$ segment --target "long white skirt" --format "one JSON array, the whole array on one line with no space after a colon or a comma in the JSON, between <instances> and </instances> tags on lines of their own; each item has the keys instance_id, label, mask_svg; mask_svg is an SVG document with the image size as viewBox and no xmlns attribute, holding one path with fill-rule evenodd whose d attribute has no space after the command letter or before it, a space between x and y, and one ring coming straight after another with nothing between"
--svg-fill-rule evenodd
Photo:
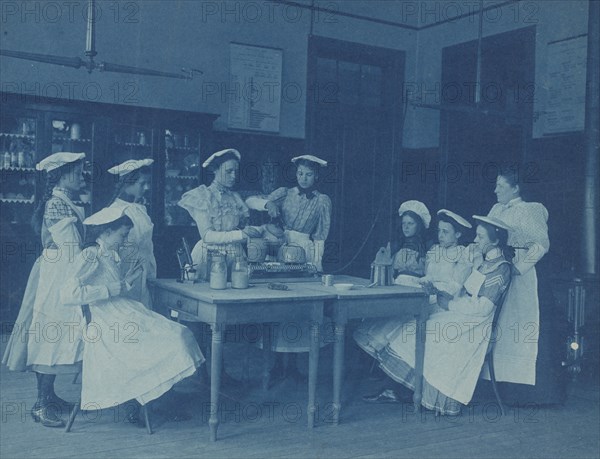
<instances>
[{"instance_id":1,"label":"long white skirt","mask_svg":"<svg viewBox=\"0 0 600 459\"><path fill-rule=\"evenodd\" d=\"M116 297L90 305L91 319L84 334L84 346L82 381L82 409L98 409L117 405L136 398L142 405L161 396L180 380L192 375L205 360L192 333L188 328L149 310L142 303L121 297Z\"/></svg>"}]
</instances>

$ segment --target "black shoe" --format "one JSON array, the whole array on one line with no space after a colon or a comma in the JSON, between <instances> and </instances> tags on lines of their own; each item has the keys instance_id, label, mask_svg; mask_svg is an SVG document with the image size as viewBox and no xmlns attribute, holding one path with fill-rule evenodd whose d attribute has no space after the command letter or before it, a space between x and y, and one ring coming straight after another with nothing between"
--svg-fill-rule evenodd
<instances>
[{"instance_id":1,"label":"black shoe","mask_svg":"<svg viewBox=\"0 0 600 459\"><path fill-rule=\"evenodd\" d=\"M398 395L394 390L390 389L384 389L383 391L377 394L370 395L366 395L362 397L363 401L370 403L389 404L397 404L402 403L407 401Z\"/></svg>"},{"instance_id":2,"label":"black shoe","mask_svg":"<svg viewBox=\"0 0 600 459\"><path fill-rule=\"evenodd\" d=\"M60 428L65 426L64 422L61 418L57 416L54 409L45 405L41 405L36 409L31 411L31 415L35 422L40 422L43 426L48 427Z\"/></svg>"}]
</instances>

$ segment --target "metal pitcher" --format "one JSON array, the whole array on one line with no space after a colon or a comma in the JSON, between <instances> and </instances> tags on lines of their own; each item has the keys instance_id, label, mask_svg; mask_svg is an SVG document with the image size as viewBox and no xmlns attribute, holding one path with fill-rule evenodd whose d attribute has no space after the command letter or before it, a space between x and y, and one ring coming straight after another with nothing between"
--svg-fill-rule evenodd
<instances>
[{"instance_id":1,"label":"metal pitcher","mask_svg":"<svg viewBox=\"0 0 600 459\"><path fill-rule=\"evenodd\" d=\"M371 284L378 286L388 286L393 284L393 268L392 264L373 262L371 265L371 277L370 275Z\"/></svg>"}]
</instances>

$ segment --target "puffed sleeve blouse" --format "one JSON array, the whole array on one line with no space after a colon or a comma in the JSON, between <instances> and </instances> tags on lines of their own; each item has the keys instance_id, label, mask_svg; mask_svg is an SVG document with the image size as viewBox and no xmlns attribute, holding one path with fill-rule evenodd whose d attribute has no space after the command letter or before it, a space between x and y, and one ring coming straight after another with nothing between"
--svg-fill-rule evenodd
<instances>
[{"instance_id":1,"label":"puffed sleeve blouse","mask_svg":"<svg viewBox=\"0 0 600 459\"><path fill-rule=\"evenodd\" d=\"M202 185L185 193L177 204L188 211L196 223L201 237L205 243L229 243L242 241L244 237L240 227L244 225L249 215L249 210L239 194L229 189L220 187L213 183L209 186Z\"/></svg>"},{"instance_id":2,"label":"puffed sleeve blouse","mask_svg":"<svg viewBox=\"0 0 600 459\"><path fill-rule=\"evenodd\" d=\"M275 202L277 206L281 209L282 218L286 229L291 230L310 235L313 240L326 241L330 230L332 205L331 200L328 196L315 190L311 191L308 196L300 192L298 187L287 188L281 187L274 191L268 196L268 200Z\"/></svg>"}]
</instances>

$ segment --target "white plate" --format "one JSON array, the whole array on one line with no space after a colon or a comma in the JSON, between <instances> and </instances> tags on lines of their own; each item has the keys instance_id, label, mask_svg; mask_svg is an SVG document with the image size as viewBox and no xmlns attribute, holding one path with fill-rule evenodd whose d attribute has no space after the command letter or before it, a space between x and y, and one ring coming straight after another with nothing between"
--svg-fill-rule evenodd
<instances>
[{"instance_id":1,"label":"white plate","mask_svg":"<svg viewBox=\"0 0 600 459\"><path fill-rule=\"evenodd\" d=\"M349 283L334 283L333 286L335 288L339 291L348 291L352 289L354 285L355 284Z\"/></svg>"}]
</instances>

